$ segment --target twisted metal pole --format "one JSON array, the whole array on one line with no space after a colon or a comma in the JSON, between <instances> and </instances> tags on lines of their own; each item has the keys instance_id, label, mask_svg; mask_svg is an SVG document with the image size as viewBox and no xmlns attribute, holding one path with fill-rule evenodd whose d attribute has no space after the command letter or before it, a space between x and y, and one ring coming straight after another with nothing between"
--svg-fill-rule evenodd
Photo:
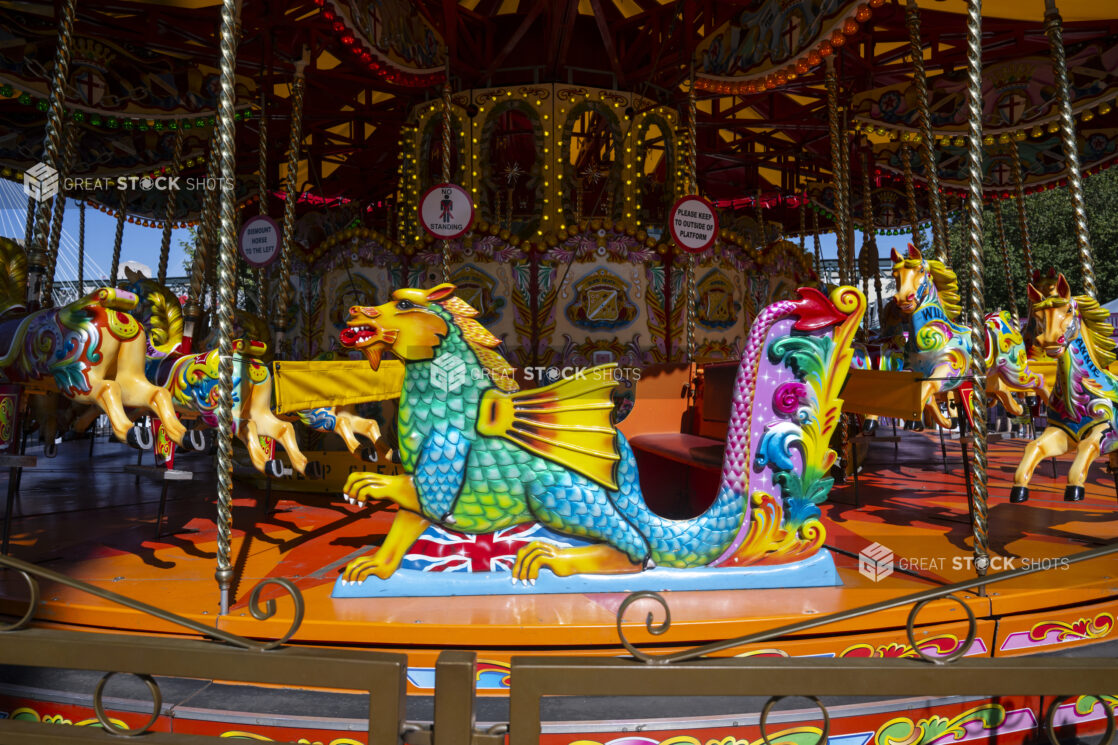
<instances>
[{"instance_id":1,"label":"twisted metal pole","mask_svg":"<svg viewBox=\"0 0 1118 745\"><path fill-rule=\"evenodd\" d=\"M218 488L217 565L215 576L220 592L220 614L228 614L234 572L231 564L232 496L232 443L234 424L232 419L233 367L232 345L233 329L233 290L235 274L235 223L236 219L234 109L235 100L236 0L223 0L221 9L220 58L220 91L217 124L221 168L220 215L220 247L217 272L218 304L216 309L219 365L219 395L216 409L217 421L217 484Z\"/></svg>"},{"instance_id":2,"label":"twisted metal pole","mask_svg":"<svg viewBox=\"0 0 1118 745\"><path fill-rule=\"evenodd\" d=\"M910 53L913 70L913 81L916 87L919 110L919 131L921 139L920 153L924 165L929 194L929 208L931 213L932 249L934 257L944 263L948 261L946 245L946 224L943 206L939 188L939 181L934 138L932 127L926 72L924 64L921 36L919 11L916 0L907 0L906 9L906 22L910 37ZM906 167L910 169L910 165L906 159Z\"/></svg>"},{"instance_id":3,"label":"twisted metal pole","mask_svg":"<svg viewBox=\"0 0 1118 745\"><path fill-rule=\"evenodd\" d=\"M1097 295L1092 252L1087 221L1085 198L1076 136L1075 123L1072 110L1065 49L1062 38L1062 19L1054 0L1045 0L1045 30L1049 39L1057 90L1057 106L1059 113L1061 138L1068 171L1068 188L1073 208L1076 239L1078 247L1084 294L1094 297Z\"/></svg>"},{"instance_id":4,"label":"twisted metal pole","mask_svg":"<svg viewBox=\"0 0 1118 745\"><path fill-rule=\"evenodd\" d=\"M842 165L844 189L841 202L843 213L843 220L847 230L846 239L846 247L847 251L846 262L848 282L853 285L856 281L856 248L854 240L854 232L856 225L853 215L853 182L851 160L851 150L854 143L849 137L850 131L846 126L846 121L844 115L840 138L842 146Z\"/></svg>"},{"instance_id":5,"label":"twisted metal pole","mask_svg":"<svg viewBox=\"0 0 1118 745\"><path fill-rule=\"evenodd\" d=\"M696 330L695 317L697 302L695 255L688 251L686 259L686 285L687 307L686 328L687 362L694 362L696 357ZM697 196L699 192L697 176L697 106L696 102L694 69L693 62L688 93L688 175L691 192Z\"/></svg>"},{"instance_id":6,"label":"twisted metal pole","mask_svg":"<svg viewBox=\"0 0 1118 745\"><path fill-rule=\"evenodd\" d=\"M984 344L984 258L982 236L982 173L983 154L982 131L982 91L981 84L982 62L981 0L967 0L967 106L969 139L967 153L969 174L968 183L968 239L970 283L969 320L973 339L972 368L974 372L972 397L973 417L973 503L974 565L979 577L985 576L990 566L989 549L987 489L987 418L985 357L982 351Z\"/></svg>"},{"instance_id":7,"label":"twisted metal pole","mask_svg":"<svg viewBox=\"0 0 1118 745\"><path fill-rule=\"evenodd\" d=\"M269 202L268 185L268 150L267 127L267 98L262 85L258 138L258 153L259 163L258 186L259 214L265 217L268 213ZM266 267L258 267L256 271L256 275L258 295L258 312L265 318L269 317L270 295L270 278Z\"/></svg>"},{"instance_id":8,"label":"twisted metal pole","mask_svg":"<svg viewBox=\"0 0 1118 745\"><path fill-rule=\"evenodd\" d=\"M818 211L812 210L813 219L813 244L816 264L818 273L822 282L827 283L823 275L824 271L824 267L821 252L821 243L819 219Z\"/></svg>"},{"instance_id":9,"label":"twisted metal pole","mask_svg":"<svg viewBox=\"0 0 1118 745\"><path fill-rule=\"evenodd\" d=\"M291 117L282 232L279 285L275 318L278 325L275 334L275 354L278 358L283 352L286 334L285 327L291 292L291 253L294 242L295 209L298 196L298 167L302 138L302 115L304 98L305 78L304 71L309 58L305 49L303 57L295 66L295 72L291 87Z\"/></svg>"},{"instance_id":10,"label":"twisted metal pole","mask_svg":"<svg viewBox=\"0 0 1118 745\"><path fill-rule=\"evenodd\" d=\"M76 0L63 0L60 7L58 39L49 87L48 112L42 162L57 173L62 170L61 158L63 154L65 134L63 130L64 122L65 86L69 76L74 21L76 12ZM40 199L32 237L34 242L28 246L28 257L29 273L35 273L37 268L46 267L48 261L47 250L49 235L48 230L53 206L50 199ZM29 277L29 292L38 289L38 281L33 277ZM28 300L37 303L42 302L42 297L37 296Z\"/></svg>"},{"instance_id":11,"label":"twisted metal pole","mask_svg":"<svg viewBox=\"0 0 1118 745\"><path fill-rule=\"evenodd\" d=\"M993 204L1000 248L1003 260L1003 266L1011 314L1016 329L1018 323L1018 308L1012 275L1008 244L1006 236L1001 199L995 199Z\"/></svg>"},{"instance_id":12,"label":"twisted metal pole","mask_svg":"<svg viewBox=\"0 0 1118 745\"><path fill-rule=\"evenodd\" d=\"M444 183L449 183L452 177L451 173L452 117L452 106L449 63L448 58L445 79L442 88L442 150L441 155L442 179ZM442 269L444 282L450 282L451 275L450 260L450 241L445 238L442 242ZM511 197L510 199L510 225L511 229ZM496 222L500 223L500 214L498 213Z\"/></svg>"},{"instance_id":13,"label":"twisted metal pole","mask_svg":"<svg viewBox=\"0 0 1118 745\"><path fill-rule=\"evenodd\" d=\"M765 226L762 201L763 191L759 186L757 190L755 206L759 233L762 246L768 245Z\"/></svg>"},{"instance_id":14,"label":"twisted metal pole","mask_svg":"<svg viewBox=\"0 0 1118 745\"><path fill-rule=\"evenodd\" d=\"M84 200L79 203L79 226L77 272L77 295L79 299L84 297L84 270L85 248L86 203Z\"/></svg>"},{"instance_id":15,"label":"twisted metal pole","mask_svg":"<svg viewBox=\"0 0 1118 745\"><path fill-rule=\"evenodd\" d=\"M127 213L127 202L125 190L120 190L119 197L119 211L117 216L116 229L111 264L109 283L113 288L117 286L123 236Z\"/></svg>"},{"instance_id":16,"label":"twisted metal pole","mask_svg":"<svg viewBox=\"0 0 1118 745\"><path fill-rule=\"evenodd\" d=\"M900 149L900 157L902 161L908 216L911 227L912 242L919 250L924 251L922 232L919 230L918 209L911 159L913 155L907 143L902 143Z\"/></svg>"},{"instance_id":17,"label":"twisted metal pole","mask_svg":"<svg viewBox=\"0 0 1118 745\"><path fill-rule=\"evenodd\" d=\"M1026 277L1031 282L1034 266L1025 201L1024 178L1018 145L1015 140L1011 145L1010 151L1014 176L1015 192L1022 252L1025 264Z\"/></svg>"},{"instance_id":18,"label":"twisted metal pole","mask_svg":"<svg viewBox=\"0 0 1118 745\"><path fill-rule=\"evenodd\" d=\"M220 164L218 131L215 127L211 135L206 174L206 188L203 195L203 200L198 229L195 235L195 247L187 299L183 307L184 325L184 351L189 353L197 323L201 318L204 301L204 290L214 233L214 226L219 218L218 209L218 189L212 187L217 181Z\"/></svg>"},{"instance_id":19,"label":"twisted metal pole","mask_svg":"<svg viewBox=\"0 0 1118 745\"><path fill-rule=\"evenodd\" d=\"M54 213L50 228L48 245L46 254L47 262L44 274L42 304L46 306L52 305L52 296L57 262L57 258L68 195L61 182L69 175L75 154L76 143L79 138L80 126L76 121L71 121L66 128L64 152L58 167L60 181L59 190L54 199Z\"/></svg>"},{"instance_id":20,"label":"twisted metal pole","mask_svg":"<svg viewBox=\"0 0 1118 745\"><path fill-rule=\"evenodd\" d=\"M880 327L882 315L882 290L879 266L878 246L876 241L875 222L872 199L872 184L867 151L863 151L861 159L863 178L863 218L864 250L869 260L868 265L862 265L863 274L867 287L870 277L874 280L875 295L878 323ZM865 322L868 328L868 318Z\"/></svg>"},{"instance_id":21,"label":"twisted metal pole","mask_svg":"<svg viewBox=\"0 0 1118 745\"><path fill-rule=\"evenodd\" d=\"M844 145L840 127L838 103L838 92L837 77L834 67L834 56L827 58L825 76L825 83L827 95L828 121L835 201L836 243L840 284L847 283L847 228L843 206L843 194L846 189L844 182L842 149Z\"/></svg>"},{"instance_id":22,"label":"twisted metal pole","mask_svg":"<svg viewBox=\"0 0 1118 745\"><path fill-rule=\"evenodd\" d=\"M34 234L36 210L36 200L29 195L27 198L27 210L25 220L25 236L24 245L26 249L30 250Z\"/></svg>"},{"instance_id":23,"label":"twisted metal pole","mask_svg":"<svg viewBox=\"0 0 1118 745\"><path fill-rule=\"evenodd\" d=\"M167 266L169 257L173 221L175 216L177 196L177 189L173 188L167 190L165 211L158 270L158 282L161 286L166 283ZM181 170L182 153L185 139L185 129L181 125L176 129L170 174L171 178L178 176Z\"/></svg>"}]
</instances>

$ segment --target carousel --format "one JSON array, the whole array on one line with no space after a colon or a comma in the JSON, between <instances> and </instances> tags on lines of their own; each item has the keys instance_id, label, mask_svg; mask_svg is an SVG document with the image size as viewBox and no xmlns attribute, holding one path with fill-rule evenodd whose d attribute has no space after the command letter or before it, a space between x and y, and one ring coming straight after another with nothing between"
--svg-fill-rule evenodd
<instances>
[{"instance_id":1,"label":"carousel","mask_svg":"<svg viewBox=\"0 0 1118 745\"><path fill-rule=\"evenodd\" d=\"M637 702L597 698L625 691L571 683L572 659L669 667L695 659L820 658L850 665L897 658L938 668L1033 655L1092 658L1094 681L1114 681L1118 366L1105 298L1115 257L1092 243L1086 185L1118 157L1118 22L1105 2L1012 4L1001 0L755 0L715 3L638 0L313 0L0 3L0 174L27 194L19 231L1 238L0 467L8 474L0 559L0 739L39 736L46 724L250 740L333 743L544 742L556 745L913 744L1114 733L1115 691L942 695L858 697L853 688L783 712L708 684ZM60 277L61 228L70 199L82 213L95 209L116 219L108 277ZM1043 191L1067 193L1075 263L1050 268L1030 239L1030 198ZM122 268L125 224L162 231L154 276ZM534 664L564 696L524 716L517 689ZM178 287L169 268L174 230L190 228L190 272ZM303 660L305 675L281 682L266 671ZM990 306L985 281L996 274L1008 302ZM1013 433L994 432L994 411L1017 420ZM469 724L449 738L455 711Z\"/></svg>"}]
</instances>

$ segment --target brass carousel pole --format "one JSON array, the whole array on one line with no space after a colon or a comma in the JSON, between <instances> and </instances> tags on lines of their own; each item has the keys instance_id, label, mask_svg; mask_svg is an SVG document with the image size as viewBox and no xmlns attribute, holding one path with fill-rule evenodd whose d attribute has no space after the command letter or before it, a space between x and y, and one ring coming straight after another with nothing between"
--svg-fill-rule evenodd
<instances>
[{"instance_id":1,"label":"brass carousel pole","mask_svg":"<svg viewBox=\"0 0 1118 745\"><path fill-rule=\"evenodd\" d=\"M839 117L837 77L834 67L834 56L826 58L826 66L825 81L827 96L828 118L835 204L836 242L839 276L839 284L846 284L848 280L846 264L847 256L846 242L848 237L843 206L843 194L846 189L844 181L842 149L845 143L841 133Z\"/></svg>"},{"instance_id":2,"label":"brass carousel pole","mask_svg":"<svg viewBox=\"0 0 1118 745\"><path fill-rule=\"evenodd\" d=\"M924 251L923 238L919 228L918 209L911 159L912 153L907 143L902 143L900 149L900 156L903 166L903 173L905 184L906 199L909 221L911 226L912 244L922 251Z\"/></svg>"},{"instance_id":3,"label":"brass carousel pole","mask_svg":"<svg viewBox=\"0 0 1118 745\"><path fill-rule=\"evenodd\" d=\"M259 121L258 154L259 160L258 188L259 208L259 214L265 217L268 213L269 197L268 193L267 122L266 94L262 93ZM256 273L258 296L258 313L265 318L269 317L270 294L270 281L267 271L267 267L256 268Z\"/></svg>"},{"instance_id":4,"label":"brass carousel pole","mask_svg":"<svg viewBox=\"0 0 1118 745\"><path fill-rule=\"evenodd\" d=\"M84 296L83 288L84 284L85 237L86 207L86 203L83 199L79 204L79 229L78 246L77 269L77 297L80 298Z\"/></svg>"},{"instance_id":5,"label":"brass carousel pole","mask_svg":"<svg viewBox=\"0 0 1118 745\"><path fill-rule=\"evenodd\" d=\"M843 221L846 226L846 258L845 263L847 271L848 282L853 285L856 281L856 253L854 235L856 223L853 217L853 184L852 169L850 160L853 143L850 138L850 131L846 125L846 120L844 115L840 139L842 146L842 164L844 189L841 202L843 213Z\"/></svg>"},{"instance_id":6,"label":"brass carousel pole","mask_svg":"<svg viewBox=\"0 0 1118 745\"><path fill-rule=\"evenodd\" d=\"M864 238L863 249L866 259L862 264L862 273L868 290L869 279L873 278L876 301L878 327L881 327L883 305L882 300L882 289L879 266L879 258L874 221L871 177L867 152L863 152L861 162L863 173L863 230Z\"/></svg>"},{"instance_id":7,"label":"brass carousel pole","mask_svg":"<svg viewBox=\"0 0 1118 745\"><path fill-rule=\"evenodd\" d=\"M1078 246L1084 294L1093 297L1097 296L1092 251L1087 222L1086 207L1070 93L1065 50L1062 38L1062 20L1054 0L1045 0L1045 30L1049 39L1057 92L1057 107L1060 117L1060 133L1068 171L1068 188L1073 208L1076 240Z\"/></svg>"},{"instance_id":8,"label":"brass carousel pole","mask_svg":"<svg viewBox=\"0 0 1118 745\"><path fill-rule=\"evenodd\" d=\"M214 233L214 226L219 217L218 212L218 190L212 186L217 182L219 165L218 130L215 128L211 136L206 173L207 188L204 192L203 201L196 237L196 241L187 300L183 307L184 325L184 341L188 344L192 343L197 323L201 318L204 302L205 284Z\"/></svg>"},{"instance_id":9,"label":"brass carousel pole","mask_svg":"<svg viewBox=\"0 0 1118 745\"><path fill-rule=\"evenodd\" d=\"M276 328L275 339L275 354L278 358L283 352L285 340L285 324L291 292L291 253L293 242L296 202L299 194L297 181L302 135L302 114L305 82L304 71L309 58L309 51L304 49L303 58L295 65L295 73L291 86L291 96L292 106L285 193L285 198L280 259L279 291L277 297L277 307L275 317L280 325Z\"/></svg>"},{"instance_id":10,"label":"brass carousel pole","mask_svg":"<svg viewBox=\"0 0 1118 745\"><path fill-rule=\"evenodd\" d=\"M25 235L24 244L25 248L30 249L34 235L35 220L36 214L35 206L37 201L29 195L27 198L27 209L25 221Z\"/></svg>"},{"instance_id":11,"label":"brass carousel pole","mask_svg":"<svg viewBox=\"0 0 1118 745\"><path fill-rule=\"evenodd\" d=\"M686 259L686 289L687 305L686 328L687 362L694 363L696 358L696 331L695 316L697 304L695 255L688 252ZM691 193L698 195L699 191L697 176L697 110L695 88L694 62L692 62L687 102L688 106L688 176Z\"/></svg>"},{"instance_id":12,"label":"brass carousel pole","mask_svg":"<svg viewBox=\"0 0 1118 745\"><path fill-rule=\"evenodd\" d=\"M43 149L42 163L57 172L61 171L61 158L64 145L63 119L64 115L65 89L70 67L74 20L76 12L76 0L63 0L60 6L60 14L55 57L49 88L48 111ZM48 230L53 206L50 199L42 199L39 204L32 237L33 243L28 245L28 305L30 310L39 305L43 298L39 293L42 288L42 276L48 260L47 253Z\"/></svg>"},{"instance_id":13,"label":"brass carousel pole","mask_svg":"<svg viewBox=\"0 0 1118 745\"><path fill-rule=\"evenodd\" d=\"M1002 254L1005 279L1007 287L1011 315L1013 320L1014 328L1018 328L1018 308L1012 275L1008 244L1006 236L1001 200L996 198L993 203L1000 249Z\"/></svg>"},{"instance_id":14,"label":"brass carousel pole","mask_svg":"<svg viewBox=\"0 0 1118 745\"><path fill-rule=\"evenodd\" d=\"M54 212L50 228L48 245L46 253L47 262L44 274L42 302L44 306L53 305L52 298L59 246L68 195L61 182L69 175L75 154L76 145L80 132L80 125L75 121L71 121L66 128L64 153L58 167L60 181L59 190L54 199Z\"/></svg>"},{"instance_id":15,"label":"brass carousel pole","mask_svg":"<svg viewBox=\"0 0 1118 745\"><path fill-rule=\"evenodd\" d=\"M120 190L119 209L117 217L115 236L111 264L109 282L110 286L116 287L122 248L122 242L127 210L126 190Z\"/></svg>"},{"instance_id":16,"label":"brass carousel pole","mask_svg":"<svg viewBox=\"0 0 1118 745\"><path fill-rule=\"evenodd\" d=\"M217 462L216 473L218 490L217 551L217 567L215 576L220 592L220 614L228 614L234 572L231 564L232 492L232 445L233 429L232 412L233 364L232 347L234 306L236 195L234 181L236 176L234 115L235 93L235 54L237 43L236 0L223 0L221 12L220 49L220 91L217 124L219 146L217 150L221 159L220 226L217 278L218 304L216 309L219 367L219 395L216 409L217 423Z\"/></svg>"},{"instance_id":17,"label":"brass carousel pole","mask_svg":"<svg viewBox=\"0 0 1118 745\"><path fill-rule=\"evenodd\" d=\"M826 284L826 280L824 276L824 267L821 252L821 240L820 233L819 216L817 211L813 210L812 214L813 228L813 244L816 263L821 282Z\"/></svg>"},{"instance_id":18,"label":"brass carousel pole","mask_svg":"<svg viewBox=\"0 0 1118 745\"><path fill-rule=\"evenodd\" d=\"M449 183L452 177L451 170L452 123L453 125L449 57L448 53L446 66L445 79L442 88L442 150L441 155L442 179L444 183ZM442 242L442 253L441 257L443 278L443 282L450 282L451 276L450 258L451 260L450 241L445 238ZM498 225L500 222L500 213L496 214Z\"/></svg>"},{"instance_id":19,"label":"brass carousel pole","mask_svg":"<svg viewBox=\"0 0 1118 745\"><path fill-rule=\"evenodd\" d=\"M927 82L921 37L919 11L916 0L907 0L906 9L906 23L910 36L910 48L913 71L913 81L916 87L919 110L919 117L921 146L920 150L924 165L929 194L929 208L931 213L932 251L934 258L946 263L948 259L946 245L946 225L943 205L940 193L934 139L931 122ZM906 158L906 168L911 168L910 164Z\"/></svg>"},{"instance_id":20,"label":"brass carousel pole","mask_svg":"<svg viewBox=\"0 0 1118 745\"><path fill-rule=\"evenodd\" d=\"M158 270L158 281L159 285L165 285L170 248L173 221L175 215L177 196L177 189L168 189L166 197L167 201L165 211ZM185 136L185 129L179 125L176 130L170 174L172 178L179 175Z\"/></svg>"},{"instance_id":21,"label":"brass carousel pole","mask_svg":"<svg viewBox=\"0 0 1118 745\"><path fill-rule=\"evenodd\" d=\"M1025 204L1024 179L1017 141L1012 141L1010 150L1014 177L1016 204L1018 216L1021 246L1025 265L1026 279L1031 282L1034 269L1034 265L1031 247L1031 242Z\"/></svg>"},{"instance_id":22,"label":"brass carousel pole","mask_svg":"<svg viewBox=\"0 0 1118 745\"><path fill-rule=\"evenodd\" d=\"M763 190L758 186L755 205L756 209L756 216L761 245L766 247L768 244L764 219L762 200ZM697 181L696 186L697 189Z\"/></svg>"},{"instance_id":23,"label":"brass carousel pole","mask_svg":"<svg viewBox=\"0 0 1118 745\"><path fill-rule=\"evenodd\" d=\"M973 415L973 500L974 566L979 577L985 576L990 566L989 551L987 492L987 434L986 365L982 351L984 343L984 258L982 236L982 182L983 178L982 105L981 73L982 69L981 0L967 0L967 105L969 132L968 149L969 190L967 204L970 284L969 323L974 340L971 364L974 370L972 399Z\"/></svg>"}]
</instances>

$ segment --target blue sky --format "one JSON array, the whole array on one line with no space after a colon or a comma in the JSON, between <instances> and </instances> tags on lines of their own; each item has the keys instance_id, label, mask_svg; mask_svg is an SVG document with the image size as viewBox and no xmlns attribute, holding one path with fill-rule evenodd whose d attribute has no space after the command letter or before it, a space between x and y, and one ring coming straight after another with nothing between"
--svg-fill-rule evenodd
<instances>
[{"instance_id":1,"label":"blue sky","mask_svg":"<svg viewBox=\"0 0 1118 745\"><path fill-rule=\"evenodd\" d=\"M88 207L86 211L85 274L88 279L98 276L107 276L111 261L116 225L115 217ZM126 223L124 235L121 262L136 261L155 269L158 265L163 230ZM23 239L26 211L26 198L20 184L0 179L0 235ZM76 201L69 200L64 218L57 274L59 280L76 279L79 212ZM184 276L186 272L183 267L185 256L179 242L189 240L187 229L173 230L168 268L169 276ZM904 249L909 240L909 234L892 236L882 235L876 236L881 258L887 257L891 248ZM836 254L835 234L824 234L821 238L821 247L824 258L834 258ZM860 248L862 241L862 231L855 231L856 247ZM807 251L813 251L813 242L810 236L806 243Z\"/></svg>"},{"instance_id":2,"label":"blue sky","mask_svg":"<svg viewBox=\"0 0 1118 745\"><path fill-rule=\"evenodd\" d=\"M111 265L116 226L116 218L87 206L86 213L85 256L85 278L90 279L96 276L106 277ZM137 261L155 269L158 265L163 229L126 223L123 237L121 261ZM20 184L0 178L0 235L24 239L27 199ZM77 202L69 199L64 217L56 277L59 281L76 279L79 224L79 210ZM179 244L190 237L186 229L173 230L168 265L168 276L182 276L186 274L183 265L185 255Z\"/></svg>"}]
</instances>

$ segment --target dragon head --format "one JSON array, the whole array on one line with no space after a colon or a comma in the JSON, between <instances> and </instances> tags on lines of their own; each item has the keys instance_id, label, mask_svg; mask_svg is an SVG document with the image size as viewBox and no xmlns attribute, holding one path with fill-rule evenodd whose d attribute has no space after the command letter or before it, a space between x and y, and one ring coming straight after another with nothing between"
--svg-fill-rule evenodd
<instances>
[{"instance_id":1,"label":"dragon head","mask_svg":"<svg viewBox=\"0 0 1118 745\"><path fill-rule=\"evenodd\" d=\"M436 349L449 332L448 322L434 311L434 305L452 296L456 288L453 284L443 283L429 289L406 288L394 291L390 301L376 306L354 306L349 309L349 319L338 337L343 347L362 351L374 370L378 369L383 351L390 350L403 361L433 359Z\"/></svg>"}]
</instances>

